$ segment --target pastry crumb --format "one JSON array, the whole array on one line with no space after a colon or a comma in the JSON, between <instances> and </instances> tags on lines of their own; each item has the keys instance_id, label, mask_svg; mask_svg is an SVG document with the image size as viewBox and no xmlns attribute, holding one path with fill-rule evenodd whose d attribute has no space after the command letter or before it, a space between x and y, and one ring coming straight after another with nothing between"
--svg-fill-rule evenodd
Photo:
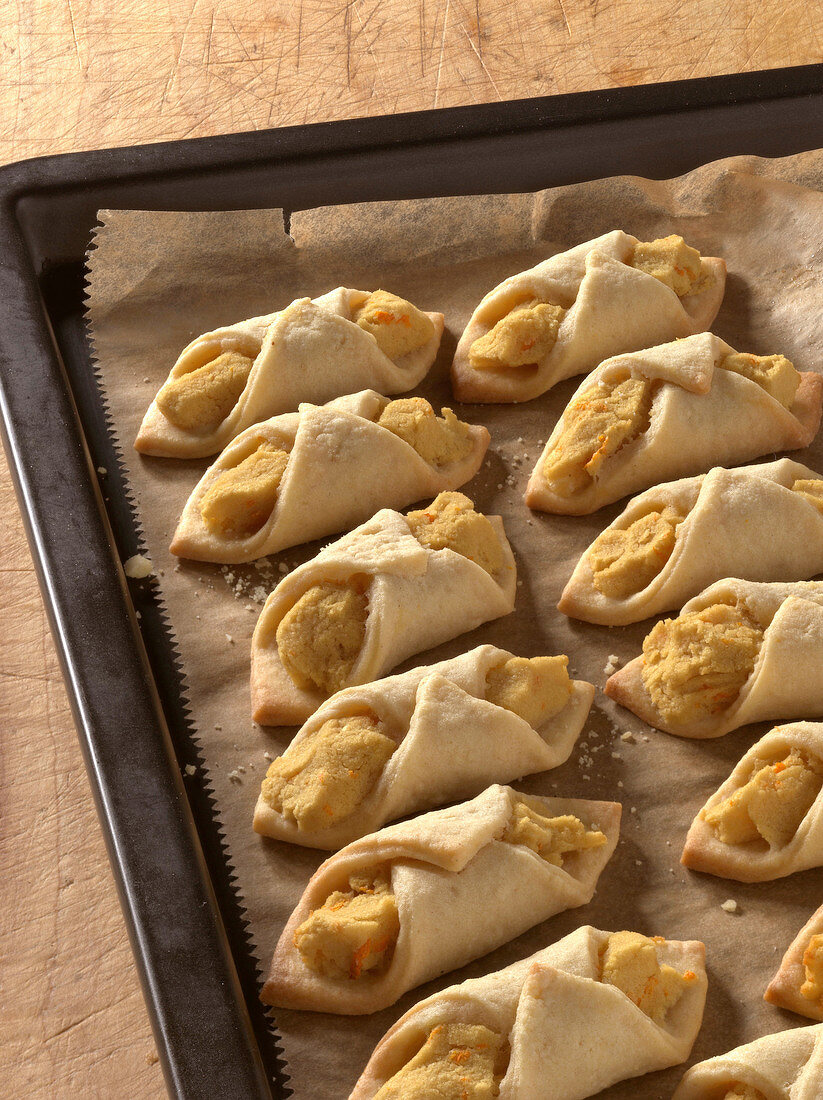
<instances>
[{"instance_id":1,"label":"pastry crumb","mask_svg":"<svg viewBox=\"0 0 823 1100\"><path fill-rule=\"evenodd\" d=\"M147 557L140 554L129 557L124 563L124 570L127 577L131 579L144 579L150 576L154 573L154 566L151 560Z\"/></svg>"},{"instance_id":2,"label":"pastry crumb","mask_svg":"<svg viewBox=\"0 0 823 1100\"><path fill-rule=\"evenodd\" d=\"M721 902L720 908L727 913L731 914L739 912L739 907L737 901L733 899L728 899L722 903Z\"/></svg>"},{"instance_id":3,"label":"pastry crumb","mask_svg":"<svg viewBox=\"0 0 823 1100\"><path fill-rule=\"evenodd\" d=\"M620 667L621 661L619 655L611 654L608 658L606 665L604 667L604 673L611 675Z\"/></svg>"},{"instance_id":4,"label":"pastry crumb","mask_svg":"<svg viewBox=\"0 0 823 1100\"><path fill-rule=\"evenodd\" d=\"M621 740L626 743L631 744L637 743L637 739L633 733L629 731L627 731L621 734Z\"/></svg>"},{"instance_id":5,"label":"pastry crumb","mask_svg":"<svg viewBox=\"0 0 823 1100\"><path fill-rule=\"evenodd\" d=\"M101 476L106 476L108 472L106 467L102 466L97 466L97 473Z\"/></svg>"},{"instance_id":6,"label":"pastry crumb","mask_svg":"<svg viewBox=\"0 0 823 1100\"><path fill-rule=\"evenodd\" d=\"M240 773L239 769L235 769L228 773L228 777L231 782L238 784L242 784L242 777Z\"/></svg>"},{"instance_id":7,"label":"pastry crumb","mask_svg":"<svg viewBox=\"0 0 823 1100\"><path fill-rule=\"evenodd\" d=\"M195 766L190 764L184 766L184 771L187 776L194 776L197 770Z\"/></svg>"}]
</instances>

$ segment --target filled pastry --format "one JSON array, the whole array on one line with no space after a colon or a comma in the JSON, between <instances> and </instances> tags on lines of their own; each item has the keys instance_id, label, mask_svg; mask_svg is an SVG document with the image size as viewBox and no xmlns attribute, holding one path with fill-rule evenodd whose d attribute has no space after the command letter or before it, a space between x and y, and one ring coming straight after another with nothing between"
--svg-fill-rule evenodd
<instances>
[{"instance_id":1,"label":"filled pastry","mask_svg":"<svg viewBox=\"0 0 823 1100\"><path fill-rule=\"evenodd\" d=\"M823 685L819 676L823 655L823 582L764 583L724 578L688 602L677 617L658 622L643 641L643 653L612 675L605 685L605 693L658 729L687 738L716 738L750 722L823 716Z\"/></svg>"},{"instance_id":2,"label":"filled pastry","mask_svg":"<svg viewBox=\"0 0 823 1100\"><path fill-rule=\"evenodd\" d=\"M628 931L609 933L585 925L554 944L502 970L448 988L425 999L406 1013L381 1039L351 1095L349 1100L430 1100L441 1097L471 1100L582 1100L619 1081L681 1063L688 1057L702 1022L707 986L702 942L672 941Z\"/></svg>"},{"instance_id":3,"label":"filled pastry","mask_svg":"<svg viewBox=\"0 0 823 1100\"><path fill-rule=\"evenodd\" d=\"M409 391L421 381L435 360L443 329L443 314L422 312L414 304L380 289L372 293L340 287L316 299L299 298L280 311L225 327L198 337L183 350L144 418L134 446L140 452L161 457L198 458L218 453L245 428L278 414L296 410L301 402L321 403L338 396L371 387L386 395Z\"/></svg>"},{"instance_id":4,"label":"filled pastry","mask_svg":"<svg viewBox=\"0 0 823 1100\"><path fill-rule=\"evenodd\" d=\"M457 346L452 369L453 390L459 402L521 402L537 397L562 380L589 371L608 357L708 330L717 313L724 294L726 269L723 259L703 257L676 235L644 243L618 229L547 259L531 269L508 278L487 294L476 308Z\"/></svg>"},{"instance_id":5,"label":"filled pastry","mask_svg":"<svg viewBox=\"0 0 823 1100\"><path fill-rule=\"evenodd\" d=\"M458 488L478 472L490 440L487 429L460 421L449 408L438 417L429 402L419 397L391 400L368 390L317 406L303 403L298 412L282 414L247 429L234 439L202 477L186 504L171 546L172 554L193 559L226 563L248 562L294 545L352 528L383 507L401 508L445 490Z\"/></svg>"},{"instance_id":6,"label":"filled pastry","mask_svg":"<svg viewBox=\"0 0 823 1100\"><path fill-rule=\"evenodd\" d=\"M258 621L252 643L252 703L254 720L266 725L303 723L328 696L346 687L375 680L405 659L514 610L517 568L499 516L487 517L475 511L471 501L461 493L443 492L427 508L404 515L386 508L283 579L269 596Z\"/></svg>"},{"instance_id":7,"label":"filled pastry","mask_svg":"<svg viewBox=\"0 0 823 1100\"><path fill-rule=\"evenodd\" d=\"M702 472L714 466L735 465L768 453L806 447L818 433L823 399L823 375L798 372L790 361L780 354L764 356L739 353L708 331L640 352L609 358L582 382L555 426L529 480L525 498L530 507L552 513L581 515L660 482Z\"/></svg>"},{"instance_id":8,"label":"filled pastry","mask_svg":"<svg viewBox=\"0 0 823 1100\"><path fill-rule=\"evenodd\" d=\"M801 929L784 955L779 968L764 994L764 999L771 1004L823 1022L823 905L821 905Z\"/></svg>"},{"instance_id":9,"label":"filled pastry","mask_svg":"<svg viewBox=\"0 0 823 1100\"><path fill-rule=\"evenodd\" d=\"M774 728L750 748L728 778L702 808L688 831L681 862L692 869L743 882L770 881L823 863L823 723L799 722ZM818 963L813 961L813 977L823 977Z\"/></svg>"},{"instance_id":10,"label":"filled pastry","mask_svg":"<svg viewBox=\"0 0 823 1100\"><path fill-rule=\"evenodd\" d=\"M718 466L707 474L659 485L636 497L584 553L563 592L558 608L570 617L606 625L625 625L680 606L708 585L727 576L761 581L798 580L823 572L823 476L787 458L766 464L727 469Z\"/></svg>"},{"instance_id":11,"label":"filled pastry","mask_svg":"<svg viewBox=\"0 0 823 1100\"><path fill-rule=\"evenodd\" d=\"M763 1037L718 1056L696 1064L688 1070L674 1095L673 1100L820 1100L823 1077L823 1024L788 1030Z\"/></svg>"},{"instance_id":12,"label":"filled pastry","mask_svg":"<svg viewBox=\"0 0 823 1100\"><path fill-rule=\"evenodd\" d=\"M455 658L342 691L323 703L293 739L285 753L270 764L255 810L254 829L264 835L311 847L336 849L398 818L479 793L490 783L512 781L532 772L555 768L567 760L589 713L594 694L592 684L569 679L566 656L520 657L486 644Z\"/></svg>"},{"instance_id":13,"label":"filled pastry","mask_svg":"<svg viewBox=\"0 0 823 1100\"><path fill-rule=\"evenodd\" d=\"M496 784L469 802L414 818L362 838L329 858L312 877L278 942L261 1000L274 1006L347 1014L371 1013L390 1005L411 988L477 958L559 912L586 904L593 896L598 878L617 845L621 807L616 803L528 796Z\"/></svg>"}]
</instances>

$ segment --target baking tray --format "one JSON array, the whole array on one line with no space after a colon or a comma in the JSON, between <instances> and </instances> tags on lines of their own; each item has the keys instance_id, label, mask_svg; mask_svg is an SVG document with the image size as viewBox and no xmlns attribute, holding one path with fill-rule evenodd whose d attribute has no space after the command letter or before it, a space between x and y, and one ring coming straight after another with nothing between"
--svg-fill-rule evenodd
<instances>
[{"instance_id":1,"label":"baking tray","mask_svg":"<svg viewBox=\"0 0 823 1100\"><path fill-rule=\"evenodd\" d=\"M99 208L206 210L282 207L287 211L327 204L480 192L528 191L622 173L668 179L716 158L739 154L780 156L823 146L823 65L642 86L37 159L0 168L0 400L6 448L170 1092L176 1097L253 1099L287 1096L275 1037L257 1000L257 975L209 794L192 770L200 763L181 698L177 657L150 585L128 589L120 562L139 548L139 524L125 490L92 370L83 318L84 258Z\"/></svg>"}]
</instances>

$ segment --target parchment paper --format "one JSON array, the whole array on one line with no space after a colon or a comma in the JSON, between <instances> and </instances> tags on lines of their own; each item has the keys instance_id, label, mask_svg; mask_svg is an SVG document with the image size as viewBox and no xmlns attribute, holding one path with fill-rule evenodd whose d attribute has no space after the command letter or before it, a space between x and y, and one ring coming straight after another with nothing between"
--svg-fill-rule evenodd
<instances>
[{"instance_id":1,"label":"parchment paper","mask_svg":"<svg viewBox=\"0 0 823 1100\"><path fill-rule=\"evenodd\" d=\"M153 563L159 588L184 662L190 706L208 771L189 780L211 784L262 968L266 970L277 937L322 854L263 839L251 832L252 810L269 758L284 749L295 730L255 728L249 717L249 643L262 600L282 573L315 554L317 543L256 566L222 568L174 562L167 549L180 510L206 463L143 458L131 446L143 414L182 347L199 333L335 287L387 288L447 317L438 363L418 391L436 404L452 404L447 372L457 339L479 298L505 276L617 226L645 240L677 232L705 254L724 256L730 269L725 301L713 330L740 351L783 352L802 370L823 368L823 250L823 152L774 161L735 157L666 183L623 177L525 195L454 198L329 208L294 214L287 237L280 212L194 213L103 212L90 262L89 304L99 377ZM481 960L408 994L393 1008L368 1018L277 1012L276 1020L297 1097L346 1098L378 1038L415 1001L448 984L498 968L535 951L584 923L706 941L710 984L706 1016L691 1062L803 1020L765 1005L761 996L787 945L823 897L823 870L814 870L773 884L743 885L684 871L678 861L690 819L766 725L746 728L714 742L688 742L652 730L598 693L591 718L570 761L562 768L526 779L521 787L529 792L619 800L625 805L622 838L591 905L555 918ZM466 490L483 512L501 514L517 557L520 579L515 613L415 659L424 664L488 641L525 655L568 652L574 674L602 688L609 654L626 661L637 653L651 623L613 630L567 620L554 605L580 553L622 507L620 503L583 519L531 514L521 499L529 472L562 409L581 380L577 377L526 405L460 406L460 416L488 425L493 439L485 466ZM609 1089L609 1098L669 1097L684 1070L677 1068ZM823 470L823 444L797 458ZM739 902L736 916L720 908L729 897Z\"/></svg>"}]
</instances>

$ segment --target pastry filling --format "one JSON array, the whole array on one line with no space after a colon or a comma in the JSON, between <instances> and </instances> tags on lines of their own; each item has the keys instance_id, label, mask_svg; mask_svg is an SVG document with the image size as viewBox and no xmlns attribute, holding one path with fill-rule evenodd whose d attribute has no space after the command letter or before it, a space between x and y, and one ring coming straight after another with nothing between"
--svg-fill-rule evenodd
<instances>
[{"instance_id":1,"label":"pastry filling","mask_svg":"<svg viewBox=\"0 0 823 1100\"><path fill-rule=\"evenodd\" d=\"M276 637L280 658L285 668L298 687L331 694L345 687L359 655L365 638L368 603L366 580L361 584L354 578L347 584L324 583L309 588L285 615L278 625Z\"/></svg>"},{"instance_id":2,"label":"pastry filling","mask_svg":"<svg viewBox=\"0 0 823 1100\"><path fill-rule=\"evenodd\" d=\"M512 816L501 838L504 842L525 846L552 865L562 868L564 855L590 850L606 843L606 836L598 830L590 830L574 815L565 815L549 818L544 816L519 800L514 802Z\"/></svg>"},{"instance_id":3,"label":"pastry filling","mask_svg":"<svg viewBox=\"0 0 823 1100\"><path fill-rule=\"evenodd\" d=\"M375 1095L375 1100L489 1100L499 1095L499 1085L507 1069L510 1053L508 1042L502 1035L482 1025L462 1023L446 1023L433 1028L423 1046L414 1057L383 1085Z\"/></svg>"},{"instance_id":4,"label":"pastry filling","mask_svg":"<svg viewBox=\"0 0 823 1100\"><path fill-rule=\"evenodd\" d=\"M595 588L605 596L612 599L624 599L645 589L661 571L670 558L676 541L677 527L684 517L666 505L662 511L653 511L634 521L625 529L605 530L594 542L588 554L588 562L592 572L592 582Z\"/></svg>"},{"instance_id":5,"label":"pastry filling","mask_svg":"<svg viewBox=\"0 0 823 1100\"><path fill-rule=\"evenodd\" d=\"M651 939L637 932L621 931L611 935L601 950L601 981L618 988L649 1017L658 1024L663 1023L667 1014L680 999L685 989L698 979L691 969L682 974L670 966L659 962L657 952L659 938Z\"/></svg>"},{"instance_id":6,"label":"pastry filling","mask_svg":"<svg viewBox=\"0 0 823 1100\"><path fill-rule=\"evenodd\" d=\"M246 386L253 364L253 359L233 350L221 354L205 365L177 377L170 378L159 391L156 398L157 407L170 422L183 431L204 432L215 430L232 411Z\"/></svg>"},{"instance_id":7,"label":"pastry filling","mask_svg":"<svg viewBox=\"0 0 823 1100\"><path fill-rule=\"evenodd\" d=\"M469 351L469 360L472 367L479 370L498 371L521 367L536 367L550 354L556 342L559 328L566 311L558 305L533 299L516 306L502 318L485 334L474 341Z\"/></svg>"},{"instance_id":8,"label":"pastry filling","mask_svg":"<svg viewBox=\"0 0 823 1100\"><path fill-rule=\"evenodd\" d=\"M382 724L373 714L328 720L270 765L261 789L261 797L268 805L302 830L314 831L332 826L349 817L370 793L396 747L396 742L382 732Z\"/></svg>"},{"instance_id":9,"label":"pastry filling","mask_svg":"<svg viewBox=\"0 0 823 1100\"><path fill-rule=\"evenodd\" d=\"M713 277L709 269L705 269L699 252L686 244L682 237L675 234L649 242L641 242L636 245L632 256L629 262L631 266L653 276L675 292L680 297L701 291L713 281Z\"/></svg>"},{"instance_id":10,"label":"pastry filling","mask_svg":"<svg viewBox=\"0 0 823 1100\"><path fill-rule=\"evenodd\" d=\"M236 466L221 473L202 497L199 507L204 522L209 529L218 534L232 537L247 537L256 533L265 525L275 506L281 481L289 459L288 453L269 441L263 441L257 449Z\"/></svg>"},{"instance_id":11,"label":"pastry filling","mask_svg":"<svg viewBox=\"0 0 823 1100\"><path fill-rule=\"evenodd\" d=\"M445 466L466 458L474 448L468 424L458 419L450 408L441 408L442 418L437 417L429 402L419 397L391 401L382 412L377 423L405 441L428 463L438 466Z\"/></svg>"},{"instance_id":12,"label":"pastry filling","mask_svg":"<svg viewBox=\"0 0 823 1100\"><path fill-rule=\"evenodd\" d=\"M782 355L761 356L745 353L735 353L727 356L720 362L719 367L741 375L755 382L771 396L787 408L792 405L800 382L800 375L791 362Z\"/></svg>"},{"instance_id":13,"label":"pastry filling","mask_svg":"<svg viewBox=\"0 0 823 1100\"><path fill-rule=\"evenodd\" d=\"M435 337L434 324L428 316L408 301L383 290L377 290L371 294L361 306L353 312L353 319L357 325L374 336L379 348L389 359L396 360L422 347Z\"/></svg>"},{"instance_id":14,"label":"pastry filling","mask_svg":"<svg viewBox=\"0 0 823 1100\"><path fill-rule=\"evenodd\" d=\"M376 976L386 969L391 960L399 932L399 920L396 900L391 888L390 868L385 866L352 874L346 891L333 891L320 908L315 911L296 929L294 943L305 965L310 969L328 978L357 980L368 974Z\"/></svg>"},{"instance_id":15,"label":"pastry filling","mask_svg":"<svg viewBox=\"0 0 823 1100\"><path fill-rule=\"evenodd\" d=\"M716 604L705 609L658 622L644 641L642 678L653 704L668 723L678 725L702 720L725 710L734 702L753 669L763 638L763 630L744 608L736 605Z\"/></svg>"},{"instance_id":16,"label":"pastry filling","mask_svg":"<svg viewBox=\"0 0 823 1100\"><path fill-rule=\"evenodd\" d=\"M762 839L771 847L782 847L792 839L823 785L823 762L807 756L799 750L793 750L783 759L776 762L755 761L752 777L728 798L701 814L723 844L737 845Z\"/></svg>"},{"instance_id":17,"label":"pastry filling","mask_svg":"<svg viewBox=\"0 0 823 1100\"><path fill-rule=\"evenodd\" d=\"M753 1086L740 1082L734 1082L730 1088L723 1095L722 1100L766 1100L765 1096L760 1090Z\"/></svg>"},{"instance_id":18,"label":"pastry filling","mask_svg":"<svg viewBox=\"0 0 823 1100\"><path fill-rule=\"evenodd\" d=\"M565 496L584 490L590 486L604 462L622 447L646 431L649 425L652 400L652 386L648 380L629 378L622 381L602 383L583 393L564 412L562 432L543 462L543 474L558 494Z\"/></svg>"},{"instance_id":19,"label":"pastry filling","mask_svg":"<svg viewBox=\"0 0 823 1100\"><path fill-rule=\"evenodd\" d=\"M823 479L803 479L796 480L792 486L792 491L798 493L809 503L823 513Z\"/></svg>"},{"instance_id":20,"label":"pastry filling","mask_svg":"<svg viewBox=\"0 0 823 1100\"><path fill-rule=\"evenodd\" d=\"M453 492L441 492L428 508L408 513L406 517L411 532L423 546L433 550L450 549L475 562L491 575L497 573L503 565L503 553L498 536L488 518L475 511L471 500L461 493Z\"/></svg>"},{"instance_id":21,"label":"pastry filling","mask_svg":"<svg viewBox=\"0 0 823 1100\"><path fill-rule=\"evenodd\" d=\"M485 697L488 701L515 713L536 729L560 712L567 704L572 692L572 684L567 671L568 657L562 656L541 656L532 658L512 657L487 672Z\"/></svg>"},{"instance_id":22,"label":"pastry filling","mask_svg":"<svg viewBox=\"0 0 823 1100\"><path fill-rule=\"evenodd\" d=\"M811 938L803 956L802 962L805 969L805 981L802 985L800 991L803 997L810 1001L823 1002L823 934L815 934Z\"/></svg>"}]
</instances>

